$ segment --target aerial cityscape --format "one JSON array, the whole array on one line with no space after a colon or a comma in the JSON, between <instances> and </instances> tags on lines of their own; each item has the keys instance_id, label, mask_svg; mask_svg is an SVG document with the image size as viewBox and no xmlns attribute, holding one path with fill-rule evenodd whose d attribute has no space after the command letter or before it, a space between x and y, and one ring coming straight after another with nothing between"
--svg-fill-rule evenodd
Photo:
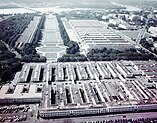
<instances>
[{"instance_id":1,"label":"aerial cityscape","mask_svg":"<svg viewBox=\"0 0 157 123\"><path fill-rule=\"evenodd\" d=\"M86 0L82 1L72 0L0 0L0 123L14 123L18 122L23 123L157 123L157 1L155 0L99 0Z\"/></svg>"}]
</instances>

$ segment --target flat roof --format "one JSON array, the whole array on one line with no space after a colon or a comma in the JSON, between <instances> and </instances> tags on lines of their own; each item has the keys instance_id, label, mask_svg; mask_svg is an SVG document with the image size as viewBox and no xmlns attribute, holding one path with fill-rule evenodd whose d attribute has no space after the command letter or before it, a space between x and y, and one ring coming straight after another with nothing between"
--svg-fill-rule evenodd
<instances>
[{"instance_id":1,"label":"flat roof","mask_svg":"<svg viewBox=\"0 0 157 123\"><path fill-rule=\"evenodd\" d=\"M42 98L42 93L40 92L41 93L36 93L37 85L30 85L28 93L22 93L22 92L24 85L23 84L19 85L16 85L14 91L15 92L11 94L6 92L8 91L8 90L10 86L8 85L1 86L3 87L0 89L0 96L1 94L0 99L8 99L6 98L11 99L17 99L22 98L20 99L29 98L33 98L31 99L36 98Z\"/></svg>"},{"instance_id":2,"label":"flat roof","mask_svg":"<svg viewBox=\"0 0 157 123\"><path fill-rule=\"evenodd\" d=\"M110 107L115 106L124 105L128 106L129 105L145 103L145 99L148 104L157 103L156 100L157 96L153 93L151 89L147 88L147 84L149 87L149 83L148 79L156 80L157 71L153 71L155 76L150 76L150 78L140 73L142 70L137 69L136 67L140 67L140 63L144 63L139 61L100 61L92 62L68 62L46 63L27 63L22 67L29 66L32 68L38 68L35 66L41 66L45 68L44 81L40 82L41 86L42 90L41 92L37 93L37 87L39 87L39 82L31 82L26 84L17 82L16 86L12 86L14 91L13 94L6 94L10 85L6 84L0 90L0 95L1 95L0 99L23 99L28 98L32 99L37 98L43 98L43 104L42 106L48 109L58 110L84 108ZM133 69L132 74L134 75L131 77L123 76L123 74L119 72L117 64L121 64L125 73L125 69L128 70ZM157 65L155 61L147 61L147 64L144 65L148 70L150 65ZM104 76L107 74L99 71L102 69L110 74L110 76ZM28 88L28 92L22 93L24 87ZM23 68L20 74L24 73ZM17 77L21 78L20 77L19 72ZM52 94L52 90L54 90L54 94ZM112 69L109 69L110 64ZM101 69L98 69L98 65L101 68ZM152 90L157 93L157 90ZM53 102L54 98L57 100ZM42 88L43 86L46 88Z\"/></svg>"},{"instance_id":3,"label":"flat roof","mask_svg":"<svg viewBox=\"0 0 157 123\"><path fill-rule=\"evenodd\" d=\"M109 45L115 45L119 46L121 45L134 46L135 43L129 39L121 35L119 35L121 34L110 29L102 22L95 20L69 20L69 23L72 28L70 29L72 33L69 33L69 37L74 38L74 36L76 40L82 43L84 43L85 42L88 48L88 46L93 48L97 46L100 46L100 44L104 46Z\"/></svg>"}]
</instances>

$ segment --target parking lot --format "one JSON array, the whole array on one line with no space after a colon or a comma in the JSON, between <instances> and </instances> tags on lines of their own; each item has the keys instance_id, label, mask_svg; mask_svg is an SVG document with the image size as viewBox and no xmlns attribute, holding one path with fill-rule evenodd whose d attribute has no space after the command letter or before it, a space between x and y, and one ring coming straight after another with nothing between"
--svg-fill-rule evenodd
<instances>
[{"instance_id":1,"label":"parking lot","mask_svg":"<svg viewBox=\"0 0 157 123\"><path fill-rule=\"evenodd\" d=\"M9 122L27 122L28 117L32 117L33 115L31 109L30 111L30 106L28 105L21 106L17 106L13 105L14 106L8 106L10 107L6 106L0 107L0 123L2 122L6 122L4 123Z\"/></svg>"}]
</instances>

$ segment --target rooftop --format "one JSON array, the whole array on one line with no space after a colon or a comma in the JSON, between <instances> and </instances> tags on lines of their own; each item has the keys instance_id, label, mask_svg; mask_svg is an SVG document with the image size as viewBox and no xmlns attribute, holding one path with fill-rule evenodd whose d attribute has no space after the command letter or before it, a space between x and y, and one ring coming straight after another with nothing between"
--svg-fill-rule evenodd
<instances>
[{"instance_id":1,"label":"rooftop","mask_svg":"<svg viewBox=\"0 0 157 123\"><path fill-rule=\"evenodd\" d=\"M155 85L151 83L156 83L157 71L153 71L154 75L153 76L141 69L141 65L147 69L151 66L157 65L155 61L100 61L98 62L76 62L64 63L60 62L56 63L28 63L24 64L23 68L20 73L16 74L16 81L14 85L4 85L0 90L1 95L0 99L13 98L13 99L20 98L32 98L30 99L39 98L43 98L44 101L41 103L42 108L49 109L58 110L58 108L63 110L66 109L89 108L97 107L128 106L132 104L136 104L139 105L145 103L143 100L146 100L147 103L156 103L156 97L151 89L145 89Z\"/></svg>"},{"instance_id":2,"label":"rooftop","mask_svg":"<svg viewBox=\"0 0 157 123\"><path fill-rule=\"evenodd\" d=\"M64 24L65 27L68 32L68 34L71 39L76 39L73 41L79 42L81 46L85 48L85 47L90 48L95 48L99 46L100 47L110 47L110 48L115 46L115 48L123 45L123 47L129 47L129 48L134 46L134 43L131 41L127 38L112 30L108 28L106 24L100 21L94 20L69 20L68 28L66 25L67 21ZM69 23L71 27L69 30Z\"/></svg>"}]
</instances>

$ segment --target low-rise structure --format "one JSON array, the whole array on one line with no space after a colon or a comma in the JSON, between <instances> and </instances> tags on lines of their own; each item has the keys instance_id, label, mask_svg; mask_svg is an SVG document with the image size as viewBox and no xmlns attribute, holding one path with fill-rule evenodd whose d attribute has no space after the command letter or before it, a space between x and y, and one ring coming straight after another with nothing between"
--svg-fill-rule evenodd
<instances>
[{"instance_id":1,"label":"low-rise structure","mask_svg":"<svg viewBox=\"0 0 157 123\"><path fill-rule=\"evenodd\" d=\"M21 103L19 104L28 103L40 103L40 102L42 99L42 92L37 89L41 88L39 89L42 90L42 87L40 87L37 85L29 85L29 87L24 86L26 85L17 84L16 86L12 87L12 85L6 85L2 86L2 88L0 90L1 97L0 98L0 104L10 104Z\"/></svg>"},{"instance_id":2,"label":"low-rise structure","mask_svg":"<svg viewBox=\"0 0 157 123\"><path fill-rule=\"evenodd\" d=\"M39 112L40 117L53 117L76 116L82 115L101 114L115 112L119 112L136 111L157 109L157 103L156 99L157 97L156 82L157 70L157 65L156 61L100 61L96 62L82 62L60 63L28 63L24 64L23 68L20 73L16 74L16 82L2 86L0 89L0 104L31 103L40 103Z\"/></svg>"},{"instance_id":3,"label":"low-rise structure","mask_svg":"<svg viewBox=\"0 0 157 123\"><path fill-rule=\"evenodd\" d=\"M112 30L108 28L106 24L103 22L95 20L71 20L67 21L63 20L64 25L70 39L78 43L82 51L85 52L89 51L91 49L95 48L108 47L106 48L122 49L120 50L127 48L134 48L135 44L131 39L129 41L128 39L130 38L127 38L121 35L115 31Z\"/></svg>"},{"instance_id":4,"label":"low-rise structure","mask_svg":"<svg viewBox=\"0 0 157 123\"><path fill-rule=\"evenodd\" d=\"M157 35L157 27L155 27L151 26L148 30L148 32L150 32L153 37L156 37Z\"/></svg>"}]
</instances>

